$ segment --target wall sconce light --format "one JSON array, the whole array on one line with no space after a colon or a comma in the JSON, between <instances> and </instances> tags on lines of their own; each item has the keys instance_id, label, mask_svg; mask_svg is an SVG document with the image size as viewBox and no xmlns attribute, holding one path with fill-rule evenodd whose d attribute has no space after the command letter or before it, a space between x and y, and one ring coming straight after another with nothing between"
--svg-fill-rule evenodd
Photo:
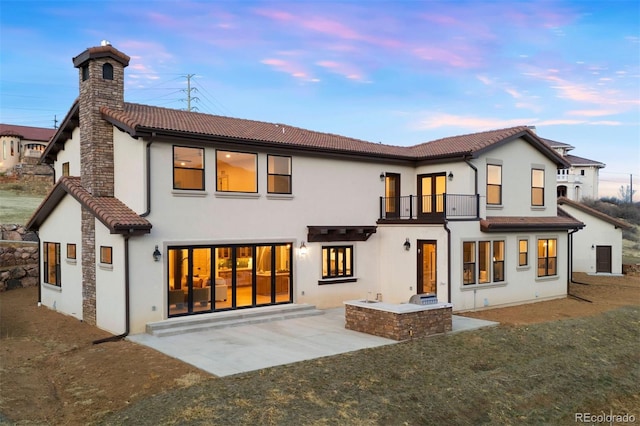
<instances>
[{"instance_id":1,"label":"wall sconce light","mask_svg":"<svg viewBox=\"0 0 640 426\"><path fill-rule=\"evenodd\" d=\"M152 255L155 262L157 262L159 261L161 257L161 253L159 250L157 245L156 244L154 251Z\"/></svg>"},{"instance_id":2,"label":"wall sconce light","mask_svg":"<svg viewBox=\"0 0 640 426\"><path fill-rule=\"evenodd\" d=\"M301 242L300 249L299 247L299 252L301 256L305 256L307 253L307 248L304 242Z\"/></svg>"},{"instance_id":3,"label":"wall sconce light","mask_svg":"<svg viewBox=\"0 0 640 426\"><path fill-rule=\"evenodd\" d=\"M383 172L381 172L380 176L380 180L383 181L385 180L385 173Z\"/></svg>"},{"instance_id":4,"label":"wall sconce light","mask_svg":"<svg viewBox=\"0 0 640 426\"><path fill-rule=\"evenodd\" d=\"M448 175L449 182L450 181L452 181L454 176L452 172L450 171Z\"/></svg>"},{"instance_id":5,"label":"wall sconce light","mask_svg":"<svg viewBox=\"0 0 640 426\"><path fill-rule=\"evenodd\" d=\"M408 251L410 250L411 246L411 244L409 238L406 238L406 239L403 245L405 250Z\"/></svg>"}]
</instances>

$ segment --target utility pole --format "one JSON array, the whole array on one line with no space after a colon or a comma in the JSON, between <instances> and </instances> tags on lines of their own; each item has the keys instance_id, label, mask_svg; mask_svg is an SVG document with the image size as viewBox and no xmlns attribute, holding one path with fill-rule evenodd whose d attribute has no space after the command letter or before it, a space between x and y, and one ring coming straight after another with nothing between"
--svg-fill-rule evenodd
<instances>
[{"instance_id":1,"label":"utility pole","mask_svg":"<svg viewBox=\"0 0 640 426\"><path fill-rule=\"evenodd\" d=\"M182 101L186 101L187 102L187 106L186 110L190 112L194 110L197 110L197 107L192 107L191 104L192 101L195 102L199 101L199 98L197 97L192 96L192 92L197 92L197 88L192 88L191 85L191 78L195 76L195 74L188 74L185 76L187 80L187 89L182 89L183 92L186 92L187 96L186 99L182 99Z\"/></svg>"},{"instance_id":2,"label":"utility pole","mask_svg":"<svg viewBox=\"0 0 640 426\"><path fill-rule=\"evenodd\" d=\"M630 204L633 204L633 174L630 174L630 183L629 200Z\"/></svg>"},{"instance_id":3,"label":"utility pole","mask_svg":"<svg viewBox=\"0 0 640 426\"><path fill-rule=\"evenodd\" d=\"M54 125L54 129L57 129L58 128L58 124L57 115L54 115L54 121L53 119Z\"/></svg>"}]
</instances>

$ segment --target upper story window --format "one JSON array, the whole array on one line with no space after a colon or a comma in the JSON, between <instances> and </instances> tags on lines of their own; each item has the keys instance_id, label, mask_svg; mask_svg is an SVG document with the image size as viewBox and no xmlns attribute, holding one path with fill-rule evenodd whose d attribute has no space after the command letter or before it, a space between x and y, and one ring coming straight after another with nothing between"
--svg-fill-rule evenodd
<instances>
[{"instance_id":1,"label":"upper story window","mask_svg":"<svg viewBox=\"0 0 640 426\"><path fill-rule=\"evenodd\" d=\"M204 160L204 148L198 148L173 146L173 188L185 190L205 190Z\"/></svg>"},{"instance_id":2,"label":"upper story window","mask_svg":"<svg viewBox=\"0 0 640 426\"><path fill-rule=\"evenodd\" d=\"M291 179L291 165L292 161L291 157L285 156L268 155L267 158L268 168L267 172L268 174L267 178L268 180L267 185L268 193L287 194L291 194L292 190Z\"/></svg>"},{"instance_id":3,"label":"upper story window","mask_svg":"<svg viewBox=\"0 0 640 426\"><path fill-rule=\"evenodd\" d=\"M322 278L328 278L353 277L353 246L323 246L322 251Z\"/></svg>"},{"instance_id":4,"label":"upper story window","mask_svg":"<svg viewBox=\"0 0 640 426\"><path fill-rule=\"evenodd\" d=\"M216 190L223 192L257 192L257 154L253 153L247 153L217 150L216 155L217 183Z\"/></svg>"},{"instance_id":5,"label":"upper story window","mask_svg":"<svg viewBox=\"0 0 640 426\"><path fill-rule=\"evenodd\" d=\"M580 170L580 175L583 176L585 175L585 170L583 169Z\"/></svg>"},{"instance_id":6,"label":"upper story window","mask_svg":"<svg viewBox=\"0 0 640 426\"><path fill-rule=\"evenodd\" d=\"M557 275L557 239L540 239L538 242L538 271L537 276L541 277Z\"/></svg>"},{"instance_id":7,"label":"upper story window","mask_svg":"<svg viewBox=\"0 0 640 426\"><path fill-rule=\"evenodd\" d=\"M114 74L114 72L113 65L109 63L105 63L102 68L103 75L103 79L108 80L113 80Z\"/></svg>"},{"instance_id":8,"label":"upper story window","mask_svg":"<svg viewBox=\"0 0 640 426\"><path fill-rule=\"evenodd\" d=\"M62 165L62 176L69 176L70 174L69 162L64 162Z\"/></svg>"},{"instance_id":9,"label":"upper story window","mask_svg":"<svg viewBox=\"0 0 640 426\"><path fill-rule=\"evenodd\" d=\"M89 69L88 65L84 65L81 69L82 77L82 81L86 81L89 77Z\"/></svg>"},{"instance_id":10,"label":"upper story window","mask_svg":"<svg viewBox=\"0 0 640 426\"><path fill-rule=\"evenodd\" d=\"M538 169L532 169L531 182L531 206L544 206L544 183L545 179L544 174L544 170Z\"/></svg>"},{"instance_id":11,"label":"upper story window","mask_svg":"<svg viewBox=\"0 0 640 426\"><path fill-rule=\"evenodd\" d=\"M502 204L502 165L487 164L487 204L498 205Z\"/></svg>"},{"instance_id":12,"label":"upper story window","mask_svg":"<svg viewBox=\"0 0 640 426\"><path fill-rule=\"evenodd\" d=\"M44 272L43 276L45 283L57 286L61 286L60 248L60 243L44 242L43 247L43 266Z\"/></svg>"}]
</instances>

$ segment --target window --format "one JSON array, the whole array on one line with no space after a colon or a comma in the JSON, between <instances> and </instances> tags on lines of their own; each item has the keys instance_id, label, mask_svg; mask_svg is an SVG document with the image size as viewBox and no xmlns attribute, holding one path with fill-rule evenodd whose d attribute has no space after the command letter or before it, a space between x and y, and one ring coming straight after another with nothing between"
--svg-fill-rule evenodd
<instances>
[{"instance_id":1,"label":"window","mask_svg":"<svg viewBox=\"0 0 640 426\"><path fill-rule=\"evenodd\" d=\"M216 190L224 192L257 192L257 154L226 151L217 151L216 159L217 177L217 183Z\"/></svg>"},{"instance_id":2,"label":"window","mask_svg":"<svg viewBox=\"0 0 640 426\"><path fill-rule=\"evenodd\" d=\"M502 166L498 165L493 165L489 164L487 167L487 204L498 205L502 204L501 183L501 170Z\"/></svg>"},{"instance_id":3,"label":"window","mask_svg":"<svg viewBox=\"0 0 640 426\"><path fill-rule=\"evenodd\" d=\"M114 72L113 65L109 64L110 63L105 63L103 66L102 70L103 74L103 79L108 80L113 80L113 76Z\"/></svg>"},{"instance_id":4,"label":"window","mask_svg":"<svg viewBox=\"0 0 640 426\"><path fill-rule=\"evenodd\" d=\"M552 276L557 274L557 256L556 258L557 243L557 239L540 239L538 242L538 277Z\"/></svg>"},{"instance_id":5,"label":"window","mask_svg":"<svg viewBox=\"0 0 640 426\"><path fill-rule=\"evenodd\" d=\"M81 69L82 73L82 81L86 81L89 77L89 69L88 65L84 65Z\"/></svg>"},{"instance_id":6,"label":"window","mask_svg":"<svg viewBox=\"0 0 640 426\"><path fill-rule=\"evenodd\" d=\"M69 176L70 174L69 166L69 162L66 162L62 164L62 176Z\"/></svg>"},{"instance_id":7,"label":"window","mask_svg":"<svg viewBox=\"0 0 640 426\"><path fill-rule=\"evenodd\" d=\"M463 242L463 285L476 284L475 275L475 242Z\"/></svg>"},{"instance_id":8,"label":"window","mask_svg":"<svg viewBox=\"0 0 640 426\"><path fill-rule=\"evenodd\" d=\"M583 169L580 170L580 175L583 176L585 175L585 170Z\"/></svg>"},{"instance_id":9,"label":"window","mask_svg":"<svg viewBox=\"0 0 640 426\"><path fill-rule=\"evenodd\" d=\"M112 247L106 246L100 246L100 263L105 264L112 264Z\"/></svg>"},{"instance_id":10,"label":"window","mask_svg":"<svg viewBox=\"0 0 640 426\"><path fill-rule=\"evenodd\" d=\"M204 165L204 149L200 148L183 147L179 146L173 146L173 185L174 189L191 190L205 190Z\"/></svg>"},{"instance_id":11,"label":"window","mask_svg":"<svg viewBox=\"0 0 640 426\"><path fill-rule=\"evenodd\" d=\"M544 170L538 169L532 169L532 177L531 200L532 206L544 206Z\"/></svg>"},{"instance_id":12,"label":"window","mask_svg":"<svg viewBox=\"0 0 640 426\"><path fill-rule=\"evenodd\" d=\"M322 277L326 278L353 277L353 246L326 246L322 248L322 269Z\"/></svg>"},{"instance_id":13,"label":"window","mask_svg":"<svg viewBox=\"0 0 640 426\"><path fill-rule=\"evenodd\" d=\"M75 260L76 258L76 244L67 244L67 256L66 254L67 259L71 259Z\"/></svg>"},{"instance_id":14,"label":"window","mask_svg":"<svg viewBox=\"0 0 640 426\"><path fill-rule=\"evenodd\" d=\"M493 282L501 282L505 280L504 275L504 257L505 241L493 241Z\"/></svg>"},{"instance_id":15,"label":"window","mask_svg":"<svg viewBox=\"0 0 640 426\"><path fill-rule=\"evenodd\" d=\"M491 278L489 269L490 267L490 245L491 245L490 241L479 241L478 246L479 280L477 281L481 284L490 282Z\"/></svg>"},{"instance_id":16,"label":"window","mask_svg":"<svg viewBox=\"0 0 640 426\"><path fill-rule=\"evenodd\" d=\"M268 193L291 194L292 190L291 187L291 157L267 155L268 169L268 180L267 184L268 188Z\"/></svg>"},{"instance_id":17,"label":"window","mask_svg":"<svg viewBox=\"0 0 640 426\"><path fill-rule=\"evenodd\" d=\"M60 243L45 242L43 245L44 277L44 283L61 286L60 250Z\"/></svg>"},{"instance_id":18,"label":"window","mask_svg":"<svg viewBox=\"0 0 640 426\"><path fill-rule=\"evenodd\" d=\"M518 266L527 266L528 264L528 240L524 239L520 239L518 245L519 254L518 257Z\"/></svg>"}]
</instances>

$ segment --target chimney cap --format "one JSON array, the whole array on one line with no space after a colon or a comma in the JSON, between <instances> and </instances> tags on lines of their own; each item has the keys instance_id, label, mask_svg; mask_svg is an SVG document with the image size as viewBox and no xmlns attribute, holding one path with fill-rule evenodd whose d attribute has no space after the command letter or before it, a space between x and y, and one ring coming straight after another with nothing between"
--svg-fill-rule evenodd
<instances>
[{"instance_id":1,"label":"chimney cap","mask_svg":"<svg viewBox=\"0 0 640 426\"><path fill-rule=\"evenodd\" d=\"M77 56L73 58L73 63L76 68L82 67L90 60L109 57L123 65L124 67L128 66L130 60L129 56L121 52L112 46L108 41L105 40L101 43L109 43L100 46L88 48Z\"/></svg>"},{"instance_id":2,"label":"chimney cap","mask_svg":"<svg viewBox=\"0 0 640 426\"><path fill-rule=\"evenodd\" d=\"M103 39L100 44L102 46L111 46L111 45L110 41L109 41L105 39Z\"/></svg>"}]
</instances>

